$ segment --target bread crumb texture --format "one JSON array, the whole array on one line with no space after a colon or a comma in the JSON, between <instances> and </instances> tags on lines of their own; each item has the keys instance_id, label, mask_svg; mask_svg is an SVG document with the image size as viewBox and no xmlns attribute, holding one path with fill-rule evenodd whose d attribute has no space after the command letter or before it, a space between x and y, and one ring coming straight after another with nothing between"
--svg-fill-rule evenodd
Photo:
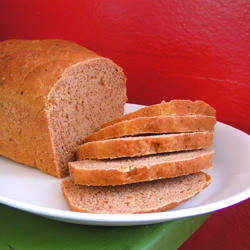
<instances>
[{"instance_id":1,"label":"bread crumb texture","mask_svg":"<svg viewBox=\"0 0 250 250\"><path fill-rule=\"evenodd\" d=\"M168 209L171 209L177 206L181 203L188 200L196 195L210 184L212 179L210 175L200 172L197 173L179 177L140 183L110 187L112 186L104 187L100 187L86 186L74 184L71 179L67 179L62 182L61 185L62 190L68 204L72 211L76 211L92 213L117 214L130 213L143 213L164 211Z\"/></svg>"}]
</instances>

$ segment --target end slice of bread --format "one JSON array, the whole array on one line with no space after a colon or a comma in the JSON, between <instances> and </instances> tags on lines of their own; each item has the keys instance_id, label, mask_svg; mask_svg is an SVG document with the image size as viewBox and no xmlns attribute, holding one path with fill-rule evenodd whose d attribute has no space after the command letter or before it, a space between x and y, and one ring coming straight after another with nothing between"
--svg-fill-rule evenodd
<instances>
[{"instance_id":1,"label":"end slice of bread","mask_svg":"<svg viewBox=\"0 0 250 250\"><path fill-rule=\"evenodd\" d=\"M72 179L66 179L62 181L61 188L68 205L72 211L91 213L110 214L122 214L145 213L165 211L166 210L171 209L188 200L198 194L210 184L212 180L211 176L202 172L178 177L159 180L126 185L118 186L114 187L110 186L106 187L98 187L78 185L73 183Z\"/></svg>"},{"instance_id":2,"label":"end slice of bread","mask_svg":"<svg viewBox=\"0 0 250 250\"><path fill-rule=\"evenodd\" d=\"M84 142L88 142L126 136L130 136L142 134L151 134L174 133L188 132L207 131L214 131L214 127L216 123L216 118L212 116L194 115L189 115L185 116L166 116L144 117L140 117L130 120L122 121L101 129L97 132L85 137Z\"/></svg>"},{"instance_id":3,"label":"end slice of bread","mask_svg":"<svg viewBox=\"0 0 250 250\"><path fill-rule=\"evenodd\" d=\"M113 160L87 160L71 162L69 164L69 171L74 183L84 185L97 186L120 185L124 184L154 180L162 178L174 177L188 174L198 172L202 170L212 168L212 158L213 150L207 149L202 149L200 150L186 151L146 156Z\"/></svg>"},{"instance_id":4,"label":"end slice of bread","mask_svg":"<svg viewBox=\"0 0 250 250\"><path fill-rule=\"evenodd\" d=\"M157 104L149 106L142 108L141 109L122 116L116 118L110 121L106 122L101 125L102 128L109 126L121 121L130 120L139 117L165 116L170 115L199 115L216 116L216 110L208 104L202 101L198 100L194 101L188 100L172 100L168 102L163 101L159 104Z\"/></svg>"}]
</instances>

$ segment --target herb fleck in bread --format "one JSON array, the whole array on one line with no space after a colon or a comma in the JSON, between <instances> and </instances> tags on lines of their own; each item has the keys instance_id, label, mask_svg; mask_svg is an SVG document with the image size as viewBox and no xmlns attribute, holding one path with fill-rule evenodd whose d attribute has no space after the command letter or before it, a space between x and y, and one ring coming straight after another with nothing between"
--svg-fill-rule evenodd
<instances>
[{"instance_id":1,"label":"herb fleck in bread","mask_svg":"<svg viewBox=\"0 0 250 250\"><path fill-rule=\"evenodd\" d=\"M70 174L74 183L84 185L101 186L114 185L112 186L132 183L178 176L185 175L203 170L212 168L212 158L213 150L207 149L198 150L161 154L131 158L112 160L88 160L69 162L69 168Z\"/></svg>"},{"instance_id":2,"label":"herb fleck in bread","mask_svg":"<svg viewBox=\"0 0 250 250\"><path fill-rule=\"evenodd\" d=\"M126 157L131 157L147 155L168 152L199 149L204 148L211 148L213 139L213 132L196 132L192 133L186 133L168 134L145 136L127 137L111 139L99 141L89 142L79 146L76 151L77 160L90 159L110 159Z\"/></svg>"},{"instance_id":3,"label":"herb fleck in bread","mask_svg":"<svg viewBox=\"0 0 250 250\"><path fill-rule=\"evenodd\" d=\"M108 59L101 57L89 50L71 42L59 40L8 40L0 43L0 81L0 154L19 162L38 168L44 172L61 178L68 174L67 162L73 159L74 152L85 137L100 128L100 124L123 114L126 95L125 77L121 68Z\"/></svg>"},{"instance_id":4,"label":"herb fleck in bread","mask_svg":"<svg viewBox=\"0 0 250 250\"><path fill-rule=\"evenodd\" d=\"M111 214L122 214L145 213L165 211L166 210L171 209L190 199L199 193L209 185L212 179L211 176L202 172L196 173L184 176L159 180L148 182L144 182L132 184L113 187L112 186L104 187L82 186L73 183L72 179L66 179L62 181L61 188L68 205L72 211L92 213Z\"/></svg>"},{"instance_id":5,"label":"herb fleck in bread","mask_svg":"<svg viewBox=\"0 0 250 250\"><path fill-rule=\"evenodd\" d=\"M186 132L209 131L214 131L214 127L216 122L216 118L212 116L195 115L179 116L166 116L144 117L139 117L134 119L122 121L109 126L105 127L94 133L86 137L84 140L85 143L93 141L104 140L112 138L142 134L151 134L174 133Z\"/></svg>"},{"instance_id":6,"label":"herb fleck in bread","mask_svg":"<svg viewBox=\"0 0 250 250\"><path fill-rule=\"evenodd\" d=\"M203 101L197 100L193 102L189 100L172 100L169 102L162 101L160 104L157 104L145 107L138 110L114 119L110 121L106 122L101 125L102 128L109 126L121 121L130 120L139 117L165 116L170 115L197 115L216 116L216 110L212 107Z\"/></svg>"}]
</instances>

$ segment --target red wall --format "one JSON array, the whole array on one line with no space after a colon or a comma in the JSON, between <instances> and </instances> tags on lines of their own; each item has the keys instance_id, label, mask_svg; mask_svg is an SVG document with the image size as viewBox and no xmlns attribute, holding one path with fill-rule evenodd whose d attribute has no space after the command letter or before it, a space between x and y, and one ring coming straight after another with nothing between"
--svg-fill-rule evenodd
<instances>
[{"instance_id":1,"label":"red wall","mask_svg":"<svg viewBox=\"0 0 250 250\"><path fill-rule=\"evenodd\" d=\"M9 0L0 2L0 40L15 38L35 39L58 38L74 41L110 58L123 67L128 79L127 83L129 102L144 104L151 104L159 102L163 99L167 100L177 98L194 99L202 99L216 108L218 120L234 126L250 134L250 7L250 2L245 0L208 0L200 1L192 0L166 1L154 0L126 0L122 1L116 0L52 0ZM215 213L180 249L245 249L250 248L249 232L250 224L249 210L250 206L250 200Z\"/></svg>"}]
</instances>

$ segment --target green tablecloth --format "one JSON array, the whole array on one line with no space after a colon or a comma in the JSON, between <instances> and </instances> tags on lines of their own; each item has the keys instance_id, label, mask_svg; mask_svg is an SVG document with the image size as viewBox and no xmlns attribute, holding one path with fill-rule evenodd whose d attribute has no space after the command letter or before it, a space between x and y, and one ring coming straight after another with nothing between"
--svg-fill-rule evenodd
<instances>
[{"instance_id":1,"label":"green tablecloth","mask_svg":"<svg viewBox=\"0 0 250 250\"><path fill-rule=\"evenodd\" d=\"M4 205L0 205L0 250L38 250L42 249L57 250L57 249L64 250L83 250L135 250L139 249L142 250L154 249L152 250L176 249L196 230L200 227L203 223L211 214L203 215L165 222L157 224L139 226L117 227L102 227L79 225L55 221L8 207Z\"/></svg>"}]
</instances>

